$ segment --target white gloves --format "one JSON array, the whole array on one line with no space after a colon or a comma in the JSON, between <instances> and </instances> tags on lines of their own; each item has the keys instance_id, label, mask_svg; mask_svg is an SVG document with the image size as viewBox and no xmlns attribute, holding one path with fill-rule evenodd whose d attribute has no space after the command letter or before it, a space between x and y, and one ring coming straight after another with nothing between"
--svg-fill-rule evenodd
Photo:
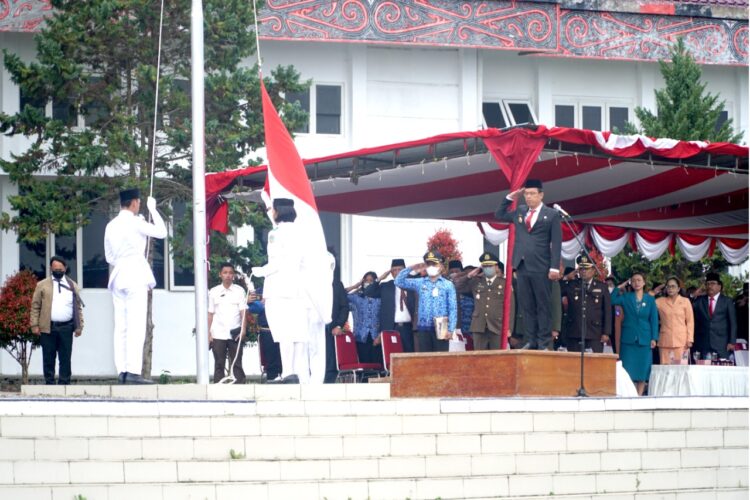
<instances>
[{"instance_id":1,"label":"white gloves","mask_svg":"<svg viewBox=\"0 0 750 500\"><path fill-rule=\"evenodd\" d=\"M154 212L156 209L156 205L157 205L156 201L153 197L149 196L147 199L147 207L149 211L150 212Z\"/></svg>"}]
</instances>

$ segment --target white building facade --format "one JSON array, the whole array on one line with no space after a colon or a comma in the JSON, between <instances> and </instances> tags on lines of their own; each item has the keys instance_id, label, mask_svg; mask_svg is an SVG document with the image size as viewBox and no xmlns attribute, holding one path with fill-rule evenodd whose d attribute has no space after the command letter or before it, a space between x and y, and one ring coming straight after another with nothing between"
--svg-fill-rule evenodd
<instances>
[{"instance_id":1,"label":"white building facade","mask_svg":"<svg viewBox=\"0 0 750 500\"><path fill-rule=\"evenodd\" d=\"M600 10L575 10L564 1L514 2L403 1L388 17L389 2L366 0L355 2L358 13L345 16L340 3L315 0L309 13L291 3L263 10L261 50L264 68L292 64L312 86L308 94L296 96L311 113L308 129L296 131L296 143L302 157L310 158L367 147L490 126L500 128L528 122L608 131L636 120L634 109L639 106L656 110L654 90L663 85L657 60L670 36L683 31L701 63L707 90L726 100L726 115L748 142L747 9L696 6L699 2L662 2L673 6L671 13L642 14L641 2L589 2ZM72 277L83 285L86 325L83 336L74 342L73 373L79 376L114 376L111 297L106 288L107 268L103 261L103 232L107 217L102 213L73 238L50 235L46 244L33 248L17 243L15 233L0 233L0 280L23 268L37 266L59 252L69 259ZM405 213L403 219L377 219L357 216L325 217L340 253L343 280L348 286L368 271L384 272L394 256L413 262L421 258L427 237L440 227L449 227L460 244L465 264L476 264L485 244L475 224L451 221L412 221ZM160 284L154 294L154 353L152 374L190 375L195 373L194 300L191 277L172 264L167 247L155 270ZM34 57L33 33L12 29L0 34L0 46L31 61ZM0 107L4 113L15 113L20 107L20 92L4 68L0 68ZM729 44L724 52L712 51L703 33L722 25ZM6 159L27 147L23 139L0 136L0 155ZM17 193L16 187L0 172L0 202L5 213L11 211L7 197ZM4 353L0 356L0 376L21 373L18 364ZM628 53L629 38L621 33L639 33L638 47ZM257 371L256 354L245 354L248 372ZM602 32L595 40L575 39L577 33L598 31ZM41 374L41 352L35 353L31 374ZM485 22L481 5L495 7L492 22ZM358 17L366 18L368 27L342 28L344 21L356 26Z\"/></svg>"}]
</instances>

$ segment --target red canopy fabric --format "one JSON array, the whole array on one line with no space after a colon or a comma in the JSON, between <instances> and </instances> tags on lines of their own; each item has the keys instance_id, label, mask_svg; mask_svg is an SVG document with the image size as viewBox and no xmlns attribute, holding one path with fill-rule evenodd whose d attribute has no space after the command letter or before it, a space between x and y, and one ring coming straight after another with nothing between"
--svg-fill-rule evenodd
<instances>
[{"instance_id":1,"label":"red canopy fabric","mask_svg":"<svg viewBox=\"0 0 750 500\"><path fill-rule=\"evenodd\" d=\"M587 238L606 247L608 243L632 237L635 245L657 252L678 245L680 250L718 246L722 252L735 250L735 258L746 258L748 234L748 148L733 144L655 139L639 136L618 136L607 132L538 126L533 130L524 128L505 131L494 129L440 135L420 140L371 148L304 161L320 211L391 217L448 219L494 223L484 231L503 231L494 222L494 211L512 186L506 174L525 180L522 157L533 161L527 176L543 180L546 204L558 203L567 210ZM210 227L219 230L227 226L222 220L220 193L229 189L237 178L252 188L261 188L265 179L265 166L206 175L206 187ZM506 151L505 173L496 159L498 145L513 142L513 151ZM564 239L570 242L573 235L565 229ZM544 144L540 154L534 144Z\"/></svg>"}]
</instances>

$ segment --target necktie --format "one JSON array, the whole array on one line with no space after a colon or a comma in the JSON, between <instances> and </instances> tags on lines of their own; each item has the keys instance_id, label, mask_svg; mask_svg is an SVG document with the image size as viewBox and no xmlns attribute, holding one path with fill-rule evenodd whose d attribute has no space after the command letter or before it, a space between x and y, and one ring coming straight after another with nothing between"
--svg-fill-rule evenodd
<instances>
[{"instance_id":1,"label":"necktie","mask_svg":"<svg viewBox=\"0 0 750 500\"><path fill-rule=\"evenodd\" d=\"M401 289L400 294L400 299L399 303L400 307L400 311L403 311L405 306L406 298L406 291L403 289Z\"/></svg>"},{"instance_id":2,"label":"necktie","mask_svg":"<svg viewBox=\"0 0 750 500\"><path fill-rule=\"evenodd\" d=\"M709 316L712 317L714 313L715 302L715 298L713 297L709 297Z\"/></svg>"},{"instance_id":3,"label":"necktie","mask_svg":"<svg viewBox=\"0 0 750 500\"><path fill-rule=\"evenodd\" d=\"M525 219L525 224L528 232L530 232L532 228L531 221L532 223L532 218L535 211L535 209L530 209Z\"/></svg>"}]
</instances>

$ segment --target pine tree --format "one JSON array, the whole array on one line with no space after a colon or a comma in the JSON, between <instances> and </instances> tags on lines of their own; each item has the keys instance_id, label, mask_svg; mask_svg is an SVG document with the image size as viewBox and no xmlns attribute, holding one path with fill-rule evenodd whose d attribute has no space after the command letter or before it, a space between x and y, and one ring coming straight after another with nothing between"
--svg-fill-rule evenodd
<instances>
[{"instance_id":1,"label":"pine tree","mask_svg":"<svg viewBox=\"0 0 750 500\"><path fill-rule=\"evenodd\" d=\"M0 214L0 229L16 231L20 242L43 242L47 234L70 235L88 223L93 209L115 205L120 187L140 187L144 197L149 191L152 151L156 147L154 196L160 203L160 210L168 215L172 201L187 202L192 199L190 64L190 0L166 0L164 20L156 139L152 140L159 26L159 3L140 0L108 0L104 1L52 0L55 13L36 37L37 61L28 63L4 49L5 66L28 103L16 115L0 114L0 133L26 136L31 143L28 149L7 160L0 159L0 166L19 188L19 195L8 197L14 213ZM245 65L255 52L253 1L240 0L204 0L205 65L205 131L206 171L220 171L246 165L254 150L263 146L264 138L257 68ZM307 118L299 106L284 102L282 94L306 89L293 67L277 67L265 79L267 90L291 130ZM260 247L235 248L220 234L211 235L213 260L232 260L247 270L250 257L258 258ZM252 204L231 204L230 223L246 223L250 218L261 227L267 224L264 214L256 214ZM192 269L191 242L186 244L177 236L170 244L177 261ZM45 116L44 108L50 100L59 112L53 117ZM189 219L176 223L178 232L189 230ZM152 329L149 315L146 350L149 354ZM144 375L150 373L150 356L144 359ZM79 126L79 115L84 117L85 126Z\"/></svg>"},{"instance_id":2,"label":"pine tree","mask_svg":"<svg viewBox=\"0 0 750 500\"><path fill-rule=\"evenodd\" d=\"M701 81L701 70L688 51L681 37L671 49L671 62L660 61L660 68L665 84L665 88L655 90L657 109L655 114L643 107L637 107L634 112L640 121L642 129L641 133L651 137L685 140L698 140L714 142L730 142L737 143L741 140L742 134L735 134L731 119L727 120L717 129L718 120L726 102L719 99L719 95L705 91L707 84Z\"/></svg>"}]
</instances>

